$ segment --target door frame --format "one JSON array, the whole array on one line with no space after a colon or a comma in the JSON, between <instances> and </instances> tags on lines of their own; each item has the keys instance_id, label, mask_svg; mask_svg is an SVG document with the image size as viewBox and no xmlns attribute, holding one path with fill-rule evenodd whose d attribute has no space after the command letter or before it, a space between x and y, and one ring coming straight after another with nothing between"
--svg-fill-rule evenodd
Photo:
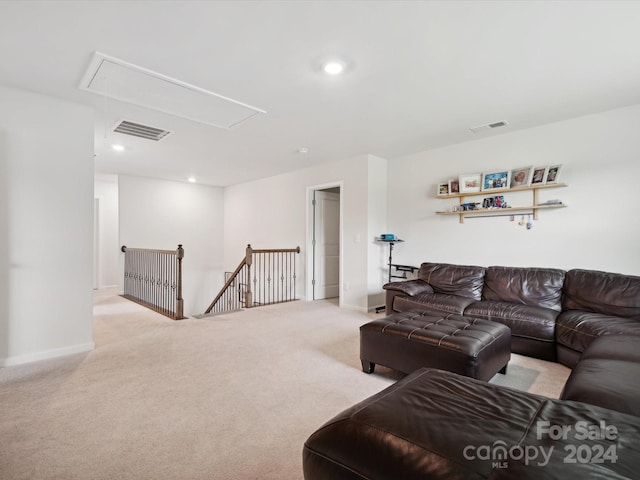
<instances>
[{"instance_id":1,"label":"door frame","mask_svg":"<svg viewBox=\"0 0 640 480\"><path fill-rule=\"evenodd\" d=\"M313 288L314 264L314 247L313 242L314 220L314 209L313 202L314 192L320 190L324 190L337 187L340 189L339 210L339 247L340 251L339 266L339 306L343 306L343 285L344 281L343 270L343 254L344 250L343 245L343 202L344 188L343 181L338 181L329 183L310 186L307 187L306 224L306 282L305 299L309 301L313 301Z\"/></svg>"},{"instance_id":2,"label":"door frame","mask_svg":"<svg viewBox=\"0 0 640 480\"><path fill-rule=\"evenodd\" d=\"M94 197L93 212L93 285L93 289L96 290L102 287L100 279L101 274L100 267L100 258L101 250L100 252L101 218L101 201L99 197Z\"/></svg>"}]
</instances>

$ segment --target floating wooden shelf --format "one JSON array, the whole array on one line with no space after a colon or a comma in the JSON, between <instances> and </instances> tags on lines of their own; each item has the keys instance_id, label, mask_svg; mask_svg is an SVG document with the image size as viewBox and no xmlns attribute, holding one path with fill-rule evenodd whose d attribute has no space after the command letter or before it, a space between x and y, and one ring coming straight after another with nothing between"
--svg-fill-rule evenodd
<instances>
[{"instance_id":1,"label":"floating wooden shelf","mask_svg":"<svg viewBox=\"0 0 640 480\"><path fill-rule=\"evenodd\" d=\"M544 189L566 187L567 183L557 183L554 184L534 186L518 187L507 189L494 189L477 192L459 193L437 196L438 199L460 198L460 205L466 203L463 198L478 196L492 196L524 191L532 191L533 195L533 205L521 206L499 208L452 211L439 211L435 214L442 215L459 215L460 223L464 223L465 216L490 216L490 214L499 215L508 215L512 212L528 211L532 211L534 220L538 220L538 210L554 208L563 208L568 206L562 203L556 204L540 204L539 199L538 191Z\"/></svg>"}]
</instances>

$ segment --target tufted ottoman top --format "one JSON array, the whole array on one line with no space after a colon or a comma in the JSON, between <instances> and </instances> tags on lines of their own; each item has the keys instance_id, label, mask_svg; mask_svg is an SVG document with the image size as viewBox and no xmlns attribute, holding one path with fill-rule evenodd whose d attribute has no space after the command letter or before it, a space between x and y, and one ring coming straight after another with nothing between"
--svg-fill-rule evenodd
<instances>
[{"instance_id":1,"label":"tufted ottoman top","mask_svg":"<svg viewBox=\"0 0 640 480\"><path fill-rule=\"evenodd\" d=\"M375 330L386 335L397 336L419 342L435 345L441 348L456 350L461 350L470 355L476 356L497 338L511 331L507 326L495 322L456 315L435 315L431 312L426 312L415 310L396 313L389 316L370 322L361 328Z\"/></svg>"}]
</instances>

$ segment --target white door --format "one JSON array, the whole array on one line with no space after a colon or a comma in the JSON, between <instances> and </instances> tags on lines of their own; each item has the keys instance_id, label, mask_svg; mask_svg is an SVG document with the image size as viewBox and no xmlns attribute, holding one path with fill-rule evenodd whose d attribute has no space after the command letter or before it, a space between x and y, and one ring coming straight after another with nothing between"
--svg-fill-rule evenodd
<instances>
[{"instance_id":1,"label":"white door","mask_svg":"<svg viewBox=\"0 0 640 480\"><path fill-rule=\"evenodd\" d=\"M340 194L318 190L314 192L314 281L313 296L314 300L338 297L340 281L339 277L340 235Z\"/></svg>"}]
</instances>

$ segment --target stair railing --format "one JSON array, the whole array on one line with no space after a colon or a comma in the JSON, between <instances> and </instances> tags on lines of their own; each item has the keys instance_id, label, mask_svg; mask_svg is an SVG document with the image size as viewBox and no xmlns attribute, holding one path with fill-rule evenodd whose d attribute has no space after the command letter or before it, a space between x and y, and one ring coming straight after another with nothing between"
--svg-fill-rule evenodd
<instances>
[{"instance_id":1,"label":"stair railing","mask_svg":"<svg viewBox=\"0 0 640 480\"><path fill-rule=\"evenodd\" d=\"M121 247L121 251L125 254L124 283L124 290L123 297L135 302L175 320L184 319L184 301L182 297L182 260L184 256L184 250L181 244L176 250L164 250Z\"/></svg>"},{"instance_id":2,"label":"stair railing","mask_svg":"<svg viewBox=\"0 0 640 480\"><path fill-rule=\"evenodd\" d=\"M244 257L236 269L229 277L204 314L217 314L264 305L287 302L296 300L296 260L295 255L300 253L300 247L289 249L254 249L248 244Z\"/></svg>"}]
</instances>

